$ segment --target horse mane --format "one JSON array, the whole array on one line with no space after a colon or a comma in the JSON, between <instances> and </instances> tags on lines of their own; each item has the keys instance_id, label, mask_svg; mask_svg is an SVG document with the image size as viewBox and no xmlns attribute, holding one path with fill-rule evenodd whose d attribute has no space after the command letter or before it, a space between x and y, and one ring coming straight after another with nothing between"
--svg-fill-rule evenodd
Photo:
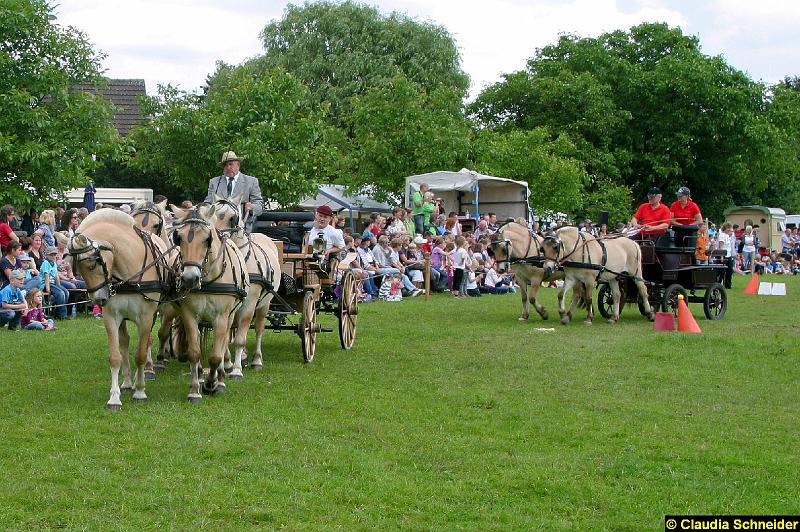
<instances>
[{"instance_id":1,"label":"horse mane","mask_svg":"<svg viewBox=\"0 0 800 532\"><path fill-rule=\"evenodd\" d=\"M131 216L121 211L114 209L107 208L103 209L97 210L88 215L80 225L79 230L84 229L98 223L102 222L115 224L119 224L131 227L134 225L134 221Z\"/></svg>"}]
</instances>

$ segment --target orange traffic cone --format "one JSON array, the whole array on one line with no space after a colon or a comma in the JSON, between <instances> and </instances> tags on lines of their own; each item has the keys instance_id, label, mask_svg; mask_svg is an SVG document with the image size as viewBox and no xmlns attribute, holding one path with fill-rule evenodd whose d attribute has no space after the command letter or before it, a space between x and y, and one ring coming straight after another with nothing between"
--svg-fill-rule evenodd
<instances>
[{"instance_id":1,"label":"orange traffic cone","mask_svg":"<svg viewBox=\"0 0 800 532\"><path fill-rule=\"evenodd\" d=\"M675 318L671 312L656 312L655 316L654 325L654 331L675 331Z\"/></svg>"},{"instance_id":2,"label":"orange traffic cone","mask_svg":"<svg viewBox=\"0 0 800 532\"><path fill-rule=\"evenodd\" d=\"M701 330L685 302L682 294L678 294L678 331L688 333L701 333Z\"/></svg>"},{"instance_id":3,"label":"orange traffic cone","mask_svg":"<svg viewBox=\"0 0 800 532\"><path fill-rule=\"evenodd\" d=\"M751 279L748 284L744 290L744 294L751 295L758 295L759 281L758 274L753 273Z\"/></svg>"}]
</instances>

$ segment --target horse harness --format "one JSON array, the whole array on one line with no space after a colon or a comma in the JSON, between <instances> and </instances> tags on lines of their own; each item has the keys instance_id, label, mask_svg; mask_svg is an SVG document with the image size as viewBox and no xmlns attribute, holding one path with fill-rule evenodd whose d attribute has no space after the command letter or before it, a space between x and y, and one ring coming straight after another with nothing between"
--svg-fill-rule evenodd
<instances>
[{"instance_id":1,"label":"horse harness","mask_svg":"<svg viewBox=\"0 0 800 532\"><path fill-rule=\"evenodd\" d=\"M576 238L575 243L571 251L559 259L557 259L558 266L584 269L597 270L596 282L605 271L617 277L624 276L628 276L635 280L643 280L642 278L631 275L626 272L616 272L607 268L608 256L607 248L605 242L606 239L594 237L589 239L584 232L578 231L579 238ZM585 261L591 260L591 254L587 247L590 242L595 242L601 247L602 253L602 262L599 264ZM543 241L547 241L552 242L556 250L556 257L561 253L562 243L560 238L554 234L546 236ZM581 261L566 260L579 250L581 250Z\"/></svg>"},{"instance_id":2,"label":"horse harness","mask_svg":"<svg viewBox=\"0 0 800 532\"><path fill-rule=\"evenodd\" d=\"M543 268L545 260L544 256L540 254L536 255L531 255L531 249L538 235L528 229L528 244L527 249L524 255L520 257L512 259L511 254L511 240L504 238L503 243L506 255L506 260L500 262L506 262L509 264L528 264L538 268ZM541 254L541 247L537 251Z\"/></svg>"},{"instance_id":3,"label":"horse harness","mask_svg":"<svg viewBox=\"0 0 800 532\"><path fill-rule=\"evenodd\" d=\"M174 273L166 263L165 256L177 246L174 245L161 252L152 240L150 233L133 226L135 231L145 245L145 252L141 269L127 278L123 279L110 275L101 251L113 251L112 247L97 242L84 235L87 241L87 245L77 250L74 246L74 238L81 233L77 233L69 240L68 253L78 261L94 260L101 266L103 273L103 280L99 285L86 287L87 292L94 292L106 286L109 288L109 298L118 293L138 293L150 301L163 302L147 296L147 293L158 292L163 293L169 291L173 285L171 273ZM144 273L155 266L158 280L146 281L142 280ZM153 256L153 260L147 264L148 250ZM91 251L91 255L82 258L78 257Z\"/></svg>"}]
</instances>

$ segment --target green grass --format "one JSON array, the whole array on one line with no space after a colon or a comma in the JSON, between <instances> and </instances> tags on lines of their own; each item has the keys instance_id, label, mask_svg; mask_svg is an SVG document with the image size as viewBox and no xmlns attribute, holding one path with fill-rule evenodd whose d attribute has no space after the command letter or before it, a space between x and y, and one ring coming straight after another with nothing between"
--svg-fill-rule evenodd
<instances>
[{"instance_id":1,"label":"green grass","mask_svg":"<svg viewBox=\"0 0 800 532\"><path fill-rule=\"evenodd\" d=\"M265 334L265 371L245 371L245 381L229 383L227 394L188 405L188 367L175 362L147 388L149 403L136 406L126 393L122 412L106 412L109 383L106 340L101 322L88 318L62 323L57 333L0 331L3 380L0 459L0 529L273 529L419 529L662 530L665 513L800 514L797 495L800 404L798 400L797 307L800 278L770 278L788 283L788 297L742 296L745 278L737 277L726 318L716 323L703 319L701 305L690 305L704 334L655 333L633 306L627 306L619 324L577 322L565 327L555 321L518 323L519 303L515 294L457 301L446 296L362 305L355 349L341 351L336 334L321 334L315 363L302 364L299 339L291 333ZM547 307L554 312L555 290L542 290ZM333 317L321 316L326 325L335 326Z\"/></svg>"}]
</instances>

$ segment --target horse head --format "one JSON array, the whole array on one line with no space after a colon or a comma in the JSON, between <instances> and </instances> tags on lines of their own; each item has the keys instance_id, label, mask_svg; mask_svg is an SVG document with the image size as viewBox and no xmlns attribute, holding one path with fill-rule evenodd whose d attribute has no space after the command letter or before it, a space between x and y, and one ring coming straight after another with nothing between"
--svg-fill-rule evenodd
<instances>
[{"instance_id":1,"label":"horse head","mask_svg":"<svg viewBox=\"0 0 800 532\"><path fill-rule=\"evenodd\" d=\"M226 198L214 193L214 204L216 207L216 217L214 224L217 230L234 233L243 231L244 227L244 221L241 217L241 204L244 194L242 193L230 198Z\"/></svg>"},{"instance_id":2,"label":"horse head","mask_svg":"<svg viewBox=\"0 0 800 532\"><path fill-rule=\"evenodd\" d=\"M174 205L169 206L176 216L171 235L172 241L180 250L181 263L180 276L182 285L188 289L200 288L202 278L206 275L209 261L213 261L219 249L220 241L214 225L215 221L216 204L208 206L201 206L188 209L182 209Z\"/></svg>"},{"instance_id":3,"label":"horse head","mask_svg":"<svg viewBox=\"0 0 800 532\"><path fill-rule=\"evenodd\" d=\"M150 201L138 201L134 203L133 209L131 215L138 226L142 229L164 238L166 234L164 220L165 222L165 210L167 201L165 200L157 204Z\"/></svg>"},{"instance_id":4,"label":"horse head","mask_svg":"<svg viewBox=\"0 0 800 532\"><path fill-rule=\"evenodd\" d=\"M545 272L545 276L548 277L558 270L559 264L559 260L563 247L563 243L557 232L548 234L542 239L539 251L545 258L543 266Z\"/></svg>"},{"instance_id":5,"label":"horse head","mask_svg":"<svg viewBox=\"0 0 800 532\"><path fill-rule=\"evenodd\" d=\"M109 299L113 294L111 290L111 273L114 267L114 258L113 249L110 244L95 241L80 233L75 234L72 238L68 238L60 233L56 233L56 238L67 244L67 250L75 271L79 273L86 283L87 295L92 299L93 303L102 307L106 305Z\"/></svg>"},{"instance_id":6,"label":"horse head","mask_svg":"<svg viewBox=\"0 0 800 532\"><path fill-rule=\"evenodd\" d=\"M510 262L512 250L512 243L510 239L505 236L504 232L505 226L491 236L490 244L489 248L494 258L500 273L504 273L508 270Z\"/></svg>"}]
</instances>

